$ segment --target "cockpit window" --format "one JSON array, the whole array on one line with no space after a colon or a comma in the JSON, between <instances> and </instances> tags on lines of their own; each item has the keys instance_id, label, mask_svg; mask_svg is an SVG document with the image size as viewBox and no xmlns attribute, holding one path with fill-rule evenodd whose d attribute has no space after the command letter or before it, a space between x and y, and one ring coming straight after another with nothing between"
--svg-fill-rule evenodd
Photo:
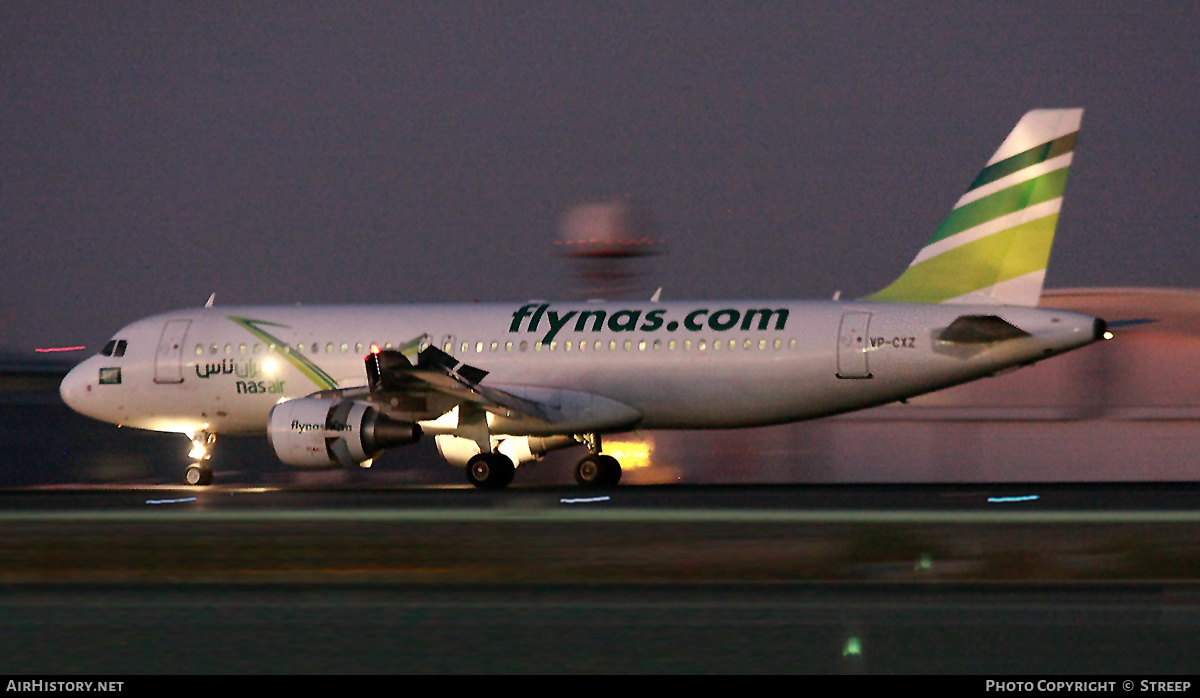
<instances>
[{"instance_id":1,"label":"cockpit window","mask_svg":"<svg viewBox=\"0 0 1200 698\"><path fill-rule=\"evenodd\" d=\"M113 339L108 342L100 352L101 355L109 357L122 357L127 349L127 341Z\"/></svg>"}]
</instances>

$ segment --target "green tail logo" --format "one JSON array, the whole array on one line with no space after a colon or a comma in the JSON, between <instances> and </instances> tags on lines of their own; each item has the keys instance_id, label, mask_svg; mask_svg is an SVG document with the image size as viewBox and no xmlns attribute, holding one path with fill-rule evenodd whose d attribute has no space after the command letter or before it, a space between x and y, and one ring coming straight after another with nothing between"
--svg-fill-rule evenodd
<instances>
[{"instance_id":1,"label":"green tail logo","mask_svg":"<svg viewBox=\"0 0 1200 698\"><path fill-rule=\"evenodd\" d=\"M1013 305L1035 306L1039 301L1083 109L1034 110L1026 113L906 271L889 286L863 299L876 301Z\"/></svg>"}]
</instances>

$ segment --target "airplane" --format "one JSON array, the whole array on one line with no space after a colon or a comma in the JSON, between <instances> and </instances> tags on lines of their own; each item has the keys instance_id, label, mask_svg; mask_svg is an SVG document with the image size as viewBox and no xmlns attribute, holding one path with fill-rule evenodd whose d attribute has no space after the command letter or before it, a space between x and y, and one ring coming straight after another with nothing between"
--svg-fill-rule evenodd
<instances>
[{"instance_id":1,"label":"airplane","mask_svg":"<svg viewBox=\"0 0 1200 698\"><path fill-rule=\"evenodd\" d=\"M80 414L120 425L188 435L193 445L185 480L194 486L212 483L211 448L219 434L266 434L279 459L301 470L367 466L384 451L433 436L441 455L479 489L508 487L518 467L559 448L586 446L573 474L581 487L616 486L622 465L602 447L605 435L645 429L695 430L757 427L817 418L899 401L1034 363L1112 336L1101 318L1038 306L1083 109L1045 109L1026 112L906 270L889 286L857 300L754 300L609 302L534 301L507 303L217 307L212 303L142 319L119 330L100 352L72 369L59 386L63 401Z\"/></svg>"}]
</instances>

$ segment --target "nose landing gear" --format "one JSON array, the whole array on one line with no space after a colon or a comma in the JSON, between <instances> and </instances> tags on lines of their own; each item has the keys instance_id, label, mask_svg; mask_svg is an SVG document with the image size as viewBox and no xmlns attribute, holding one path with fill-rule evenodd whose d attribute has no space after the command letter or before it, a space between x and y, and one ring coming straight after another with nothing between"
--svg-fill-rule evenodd
<instances>
[{"instance_id":1,"label":"nose landing gear","mask_svg":"<svg viewBox=\"0 0 1200 698\"><path fill-rule=\"evenodd\" d=\"M206 486L212 483L212 470L208 463L211 456L211 449L216 441L216 434L204 431L199 431L192 438L193 449L189 452L188 456L196 461L188 466L185 476L186 484L194 486Z\"/></svg>"}]
</instances>

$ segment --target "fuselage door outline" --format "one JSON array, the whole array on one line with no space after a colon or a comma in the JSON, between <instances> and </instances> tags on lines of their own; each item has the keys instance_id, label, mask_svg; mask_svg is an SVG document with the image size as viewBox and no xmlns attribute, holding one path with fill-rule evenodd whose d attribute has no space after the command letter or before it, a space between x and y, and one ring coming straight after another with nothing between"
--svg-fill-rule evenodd
<instances>
[{"instance_id":1,"label":"fuselage door outline","mask_svg":"<svg viewBox=\"0 0 1200 698\"><path fill-rule=\"evenodd\" d=\"M838 342L837 359L838 363L836 377L843 379L868 379L873 377L869 369L867 342L871 312L851 311L843 314L840 325Z\"/></svg>"},{"instance_id":2,"label":"fuselage door outline","mask_svg":"<svg viewBox=\"0 0 1200 698\"><path fill-rule=\"evenodd\" d=\"M164 326L156 353L154 383L159 384L178 384L183 382L182 363L182 356L184 340L191 323L190 319L169 320Z\"/></svg>"}]
</instances>

